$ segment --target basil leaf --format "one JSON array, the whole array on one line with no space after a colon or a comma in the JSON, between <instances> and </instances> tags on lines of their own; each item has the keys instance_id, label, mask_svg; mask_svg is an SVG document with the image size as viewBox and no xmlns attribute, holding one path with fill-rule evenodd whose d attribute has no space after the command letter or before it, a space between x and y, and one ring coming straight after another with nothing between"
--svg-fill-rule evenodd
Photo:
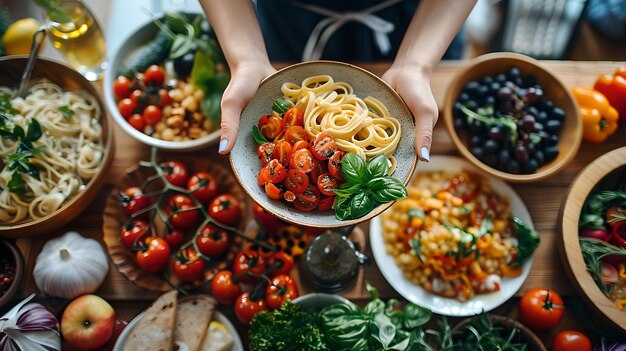
<instances>
[{"instance_id":1,"label":"basil leaf","mask_svg":"<svg viewBox=\"0 0 626 351\"><path fill-rule=\"evenodd\" d=\"M25 190L22 184L22 178L18 171L15 171L7 185L8 185L9 191L16 194L21 195L25 193Z\"/></svg>"},{"instance_id":2,"label":"basil leaf","mask_svg":"<svg viewBox=\"0 0 626 351\"><path fill-rule=\"evenodd\" d=\"M371 161L367 162L367 173L370 178L383 177L388 176L388 161L385 155L380 154L369 160Z\"/></svg>"},{"instance_id":3,"label":"basil leaf","mask_svg":"<svg viewBox=\"0 0 626 351\"><path fill-rule=\"evenodd\" d=\"M356 154L352 153L347 153L341 161L341 173L344 180L348 183L357 184L357 183L361 184L366 172L366 166L365 162L361 157Z\"/></svg>"},{"instance_id":4,"label":"basil leaf","mask_svg":"<svg viewBox=\"0 0 626 351\"><path fill-rule=\"evenodd\" d=\"M367 184L367 188L373 191L376 190L384 189L385 188L393 182L392 178L387 176L388 177L380 177L369 180Z\"/></svg>"},{"instance_id":5,"label":"basil leaf","mask_svg":"<svg viewBox=\"0 0 626 351\"><path fill-rule=\"evenodd\" d=\"M75 113L69 106L65 105L58 108L59 112L62 114L64 118L68 119L72 117Z\"/></svg>"},{"instance_id":6,"label":"basil leaf","mask_svg":"<svg viewBox=\"0 0 626 351\"><path fill-rule=\"evenodd\" d=\"M360 184L352 184L344 183L337 189L333 190L337 196L341 196L346 197L350 196L358 192L362 189L362 185Z\"/></svg>"},{"instance_id":7,"label":"basil leaf","mask_svg":"<svg viewBox=\"0 0 626 351\"><path fill-rule=\"evenodd\" d=\"M385 203L401 199L407 197L408 195L407 191L403 184L396 178L388 178L390 180L383 189L375 190L372 191L374 200L381 203Z\"/></svg>"},{"instance_id":8,"label":"basil leaf","mask_svg":"<svg viewBox=\"0 0 626 351\"><path fill-rule=\"evenodd\" d=\"M42 135L42 133L39 122L35 119L32 119L30 123L29 122L28 130L24 138L26 142L32 142L38 140Z\"/></svg>"},{"instance_id":9,"label":"basil leaf","mask_svg":"<svg viewBox=\"0 0 626 351\"><path fill-rule=\"evenodd\" d=\"M514 223L515 227L516 237L518 241L518 253L515 260L512 265L515 267L519 267L527 258L531 257L540 242L540 238L539 233L535 230L530 228L523 223L520 219L516 217L512 217L511 219Z\"/></svg>"},{"instance_id":10,"label":"basil leaf","mask_svg":"<svg viewBox=\"0 0 626 351\"><path fill-rule=\"evenodd\" d=\"M333 207L335 210L336 218L340 220L344 220L351 217L351 197L347 197L337 196L333 205Z\"/></svg>"},{"instance_id":11,"label":"basil leaf","mask_svg":"<svg viewBox=\"0 0 626 351\"><path fill-rule=\"evenodd\" d=\"M286 113L289 108L291 108L293 104L288 100L282 97L280 97L274 101L272 108L272 110L282 115L282 114Z\"/></svg>"},{"instance_id":12,"label":"basil leaf","mask_svg":"<svg viewBox=\"0 0 626 351\"><path fill-rule=\"evenodd\" d=\"M24 130L21 126L17 125L16 125L13 130L13 134L16 138L23 139L24 139L25 135L25 131Z\"/></svg>"},{"instance_id":13,"label":"basil leaf","mask_svg":"<svg viewBox=\"0 0 626 351\"><path fill-rule=\"evenodd\" d=\"M384 314L385 313L380 312L375 315L372 325L372 337L380 343L382 347L381 350L388 350L392 342L396 335L396 327L391 321L389 317Z\"/></svg>"},{"instance_id":14,"label":"basil leaf","mask_svg":"<svg viewBox=\"0 0 626 351\"><path fill-rule=\"evenodd\" d=\"M368 213L373 209L375 205L375 201L371 196L371 191L365 191L356 194L351 200L350 205L351 214L353 219L362 217Z\"/></svg>"},{"instance_id":15,"label":"basil leaf","mask_svg":"<svg viewBox=\"0 0 626 351\"><path fill-rule=\"evenodd\" d=\"M257 125L253 125L253 137L256 143L260 145L268 142L268 141L263 135L260 131Z\"/></svg>"},{"instance_id":16,"label":"basil leaf","mask_svg":"<svg viewBox=\"0 0 626 351\"><path fill-rule=\"evenodd\" d=\"M403 315L402 323L405 329L409 330L413 330L422 326L426 324L430 320L432 316L432 312L425 308L410 303L405 305L402 309Z\"/></svg>"}]
</instances>

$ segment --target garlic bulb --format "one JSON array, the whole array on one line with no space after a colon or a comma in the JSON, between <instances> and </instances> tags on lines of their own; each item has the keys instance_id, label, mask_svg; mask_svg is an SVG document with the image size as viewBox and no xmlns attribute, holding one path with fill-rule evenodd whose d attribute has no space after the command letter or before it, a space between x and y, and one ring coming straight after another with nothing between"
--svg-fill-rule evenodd
<instances>
[{"instance_id":1,"label":"garlic bulb","mask_svg":"<svg viewBox=\"0 0 626 351\"><path fill-rule=\"evenodd\" d=\"M37 287L45 293L51 296L67 299L71 299L83 294L96 291L106 277L108 270L108 259L101 245L94 239L86 238L75 232L68 232L60 237L48 240L45 244L37 258L33 274Z\"/></svg>"}]
</instances>

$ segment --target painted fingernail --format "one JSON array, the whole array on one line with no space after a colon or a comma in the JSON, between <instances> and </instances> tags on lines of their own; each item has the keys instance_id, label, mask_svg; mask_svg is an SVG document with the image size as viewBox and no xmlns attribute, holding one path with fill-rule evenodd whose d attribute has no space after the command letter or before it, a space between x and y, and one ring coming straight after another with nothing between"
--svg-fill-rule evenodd
<instances>
[{"instance_id":1,"label":"painted fingernail","mask_svg":"<svg viewBox=\"0 0 626 351\"><path fill-rule=\"evenodd\" d=\"M429 153L429 149L425 147L422 147L420 150L421 155L423 160L426 160L424 161L429 162L430 155Z\"/></svg>"},{"instance_id":2,"label":"painted fingernail","mask_svg":"<svg viewBox=\"0 0 626 351\"><path fill-rule=\"evenodd\" d=\"M219 144L219 148L218 152L221 154L225 151L228 145L228 139L221 139Z\"/></svg>"}]
</instances>

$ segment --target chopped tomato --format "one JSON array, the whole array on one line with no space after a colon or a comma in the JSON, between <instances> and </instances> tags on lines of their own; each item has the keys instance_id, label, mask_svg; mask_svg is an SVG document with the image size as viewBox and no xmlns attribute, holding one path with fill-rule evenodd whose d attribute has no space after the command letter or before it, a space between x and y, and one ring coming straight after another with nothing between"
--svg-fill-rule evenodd
<instances>
[{"instance_id":1,"label":"chopped tomato","mask_svg":"<svg viewBox=\"0 0 626 351\"><path fill-rule=\"evenodd\" d=\"M258 156L262 166L266 166L268 164L275 149L275 144L271 142L267 142L258 146L257 152L257 156Z\"/></svg>"},{"instance_id":2,"label":"chopped tomato","mask_svg":"<svg viewBox=\"0 0 626 351\"><path fill-rule=\"evenodd\" d=\"M297 126L293 125L295 126L291 126L285 130L285 140L291 144L293 145L294 144L299 141L306 141L310 138L309 137L307 133L304 129L303 127Z\"/></svg>"},{"instance_id":3,"label":"chopped tomato","mask_svg":"<svg viewBox=\"0 0 626 351\"><path fill-rule=\"evenodd\" d=\"M304 125L303 112L296 107L291 107L283 116L282 123L283 121L283 129L287 130L291 126L298 126L303 127Z\"/></svg>"},{"instance_id":4,"label":"chopped tomato","mask_svg":"<svg viewBox=\"0 0 626 351\"><path fill-rule=\"evenodd\" d=\"M304 173L308 173L312 171L315 165L314 158L310 150L306 149L300 149L293 154L290 165L292 169L297 169L303 171Z\"/></svg>"},{"instance_id":5,"label":"chopped tomato","mask_svg":"<svg viewBox=\"0 0 626 351\"><path fill-rule=\"evenodd\" d=\"M264 168L265 176L269 182L276 184L281 182L285 179L287 172L284 166L276 159L272 159Z\"/></svg>"},{"instance_id":6,"label":"chopped tomato","mask_svg":"<svg viewBox=\"0 0 626 351\"><path fill-rule=\"evenodd\" d=\"M336 189L338 186L338 181L329 174L331 173L323 173L318 177L317 184L318 188L323 195L327 196L331 196L335 195L333 189Z\"/></svg>"},{"instance_id":7,"label":"chopped tomato","mask_svg":"<svg viewBox=\"0 0 626 351\"><path fill-rule=\"evenodd\" d=\"M322 132L315 137L311 150L313 155L319 160L326 160L332 156L336 152L337 146L333 136L326 132Z\"/></svg>"},{"instance_id":8,"label":"chopped tomato","mask_svg":"<svg viewBox=\"0 0 626 351\"><path fill-rule=\"evenodd\" d=\"M283 198L283 194L281 190L275 185L271 183L267 183L266 185L265 183L265 191L268 196L269 197L274 200L282 200Z\"/></svg>"},{"instance_id":9,"label":"chopped tomato","mask_svg":"<svg viewBox=\"0 0 626 351\"><path fill-rule=\"evenodd\" d=\"M279 161L284 167L288 167L291 158L292 148L291 144L285 141L281 140L281 141L276 142L274 150L271 155L271 159L275 159Z\"/></svg>"},{"instance_id":10,"label":"chopped tomato","mask_svg":"<svg viewBox=\"0 0 626 351\"><path fill-rule=\"evenodd\" d=\"M292 154L301 149L309 149L310 147L310 145L308 141L307 141L301 140L303 141L298 141L294 144L293 145L292 150Z\"/></svg>"},{"instance_id":11,"label":"chopped tomato","mask_svg":"<svg viewBox=\"0 0 626 351\"><path fill-rule=\"evenodd\" d=\"M274 140L283 130L282 121L278 118L271 115L263 115L259 121L258 126L260 131L267 139Z\"/></svg>"},{"instance_id":12,"label":"chopped tomato","mask_svg":"<svg viewBox=\"0 0 626 351\"><path fill-rule=\"evenodd\" d=\"M312 170L309 174L311 184L317 185L320 175L325 174L323 173L328 173L327 162L321 161L318 160L314 158L314 166Z\"/></svg>"},{"instance_id":13,"label":"chopped tomato","mask_svg":"<svg viewBox=\"0 0 626 351\"><path fill-rule=\"evenodd\" d=\"M318 189L310 184L305 191L301 193L296 195L296 199L293 203L296 208L303 211L311 211L316 207L320 200L320 193Z\"/></svg>"},{"instance_id":14,"label":"chopped tomato","mask_svg":"<svg viewBox=\"0 0 626 351\"><path fill-rule=\"evenodd\" d=\"M333 205L335 200L335 196L333 196L327 197L323 196L318 204L318 210L323 211L325 211L331 209Z\"/></svg>"},{"instance_id":15,"label":"chopped tomato","mask_svg":"<svg viewBox=\"0 0 626 351\"><path fill-rule=\"evenodd\" d=\"M343 178L341 174L341 161L346 152L341 151L336 151L330 158L328 162L328 170L332 177L333 177L338 180L343 181Z\"/></svg>"},{"instance_id":16,"label":"chopped tomato","mask_svg":"<svg viewBox=\"0 0 626 351\"><path fill-rule=\"evenodd\" d=\"M290 169L287 174L284 184L287 189L295 194L302 193L308 186L309 180L306 174L300 170L294 169Z\"/></svg>"},{"instance_id":17,"label":"chopped tomato","mask_svg":"<svg viewBox=\"0 0 626 351\"><path fill-rule=\"evenodd\" d=\"M285 191L283 196L286 202L292 202L296 199L296 195L291 191Z\"/></svg>"}]
</instances>

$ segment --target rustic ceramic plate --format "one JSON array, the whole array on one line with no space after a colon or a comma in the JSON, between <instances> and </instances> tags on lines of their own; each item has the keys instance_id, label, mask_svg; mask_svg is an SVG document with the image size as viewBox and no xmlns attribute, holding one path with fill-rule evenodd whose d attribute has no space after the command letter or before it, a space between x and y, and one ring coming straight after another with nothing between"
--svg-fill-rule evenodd
<instances>
[{"instance_id":1,"label":"rustic ceramic plate","mask_svg":"<svg viewBox=\"0 0 626 351\"><path fill-rule=\"evenodd\" d=\"M527 277L531 268L533 259L529 258L522 266L522 274L514 279L502 278L501 290L493 293L476 295L471 299L465 302L432 294L404 277L402 270L396 264L393 257L386 252L386 245L382 236L382 221L380 217L375 217L370 224L370 241L375 260L384 277L397 292L409 301L429 309L436 313L448 316L460 317L478 314L484 311L489 311L499 306L513 296L519 289ZM442 171L455 172L465 169L474 171L485 177L494 191L505 197L510 198L511 213L519 218L532 229L533 223L527 208L514 190L503 181L488 175L478 170L468 162L458 157L440 156L432 156L430 163L421 165L419 171L424 172Z\"/></svg>"},{"instance_id":2,"label":"rustic ceramic plate","mask_svg":"<svg viewBox=\"0 0 626 351\"><path fill-rule=\"evenodd\" d=\"M305 78L316 75L331 75L335 81L343 81L351 84L356 94L360 97L372 96L380 100L389 110L391 115L399 120L402 131L401 140L394 155L398 162L394 176L406 184L410 178L417 162L417 158L414 149L414 120L406 105L396 92L382 80L370 72L349 64L330 61L312 61L289 66L271 75L262 82L257 92L242 112L238 137L229 158L235 175L245 190L255 202L280 219L300 225L315 227L331 228L354 225L372 218L389 207L391 203L378 206L368 214L358 219L341 221L336 218L333 210L305 212L297 210L283 202L270 200L257 182L257 176L261 168L256 152L258 146L253 139L252 129L262 115L271 112L273 100L281 96L281 84L288 82L302 82Z\"/></svg>"},{"instance_id":3,"label":"rustic ceramic plate","mask_svg":"<svg viewBox=\"0 0 626 351\"><path fill-rule=\"evenodd\" d=\"M32 73L31 80L45 78L66 89L76 91L83 90L96 98L102 112L101 119L104 153L98 173L87 183L82 191L69 200L53 213L36 220L28 220L13 224L0 224L0 237L16 238L45 235L69 223L83 212L95 198L106 181L105 179L114 157L114 146L112 126L105 107L101 100L98 90L77 71L63 64L50 60L39 58L36 62ZM26 64L27 56L8 56L0 58L0 85L7 86L13 86L18 84Z\"/></svg>"},{"instance_id":4,"label":"rustic ceramic plate","mask_svg":"<svg viewBox=\"0 0 626 351\"><path fill-rule=\"evenodd\" d=\"M117 197L120 191L130 186L139 186L153 172L142 168L134 168L120 181L119 187L112 190L107 200L103 218L103 238L112 261L120 273L139 286L151 290L164 292L172 289L162 274L151 274L140 269L135 260L135 254L125 247L119 239L119 232L122 225L126 223L128 219L117 202ZM196 171L207 171L214 176L219 185L220 193L229 193L239 200L242 207L242 214L245 214L244 194L229 170L212 162L208 158L198 156L177 154L175 158L189 167L190 174ZM185 289L193 288L211 280L218 271L224 269L239 251L243 240L235 236L229 250L223 258L207 265L203 282L196 282L192 285L180 285ZM170 271L169 276L174 285L179 286L179 282ZM192 235L188 233L187 238Z\"/></svg>"},{"instance_id":5,"label":"rustic ceramic plate","mask_svg":"<svg viewBox=\"0 0 626 351\"><path fill-rule=\"evenodd\" d=\"M602 293L587 270L581 251L579 240L579 218L585 202L588 197L607 176L620 172L626 173L626 146L607 153L595 160L583 169L573 182L561 208L561 236L559 240L559 247L561 255L561 260L571 281L580 295L584 297L585 301L615 326L626 332L626 312L618 310L615 304Z\"/></svg>"}]
</instances>

